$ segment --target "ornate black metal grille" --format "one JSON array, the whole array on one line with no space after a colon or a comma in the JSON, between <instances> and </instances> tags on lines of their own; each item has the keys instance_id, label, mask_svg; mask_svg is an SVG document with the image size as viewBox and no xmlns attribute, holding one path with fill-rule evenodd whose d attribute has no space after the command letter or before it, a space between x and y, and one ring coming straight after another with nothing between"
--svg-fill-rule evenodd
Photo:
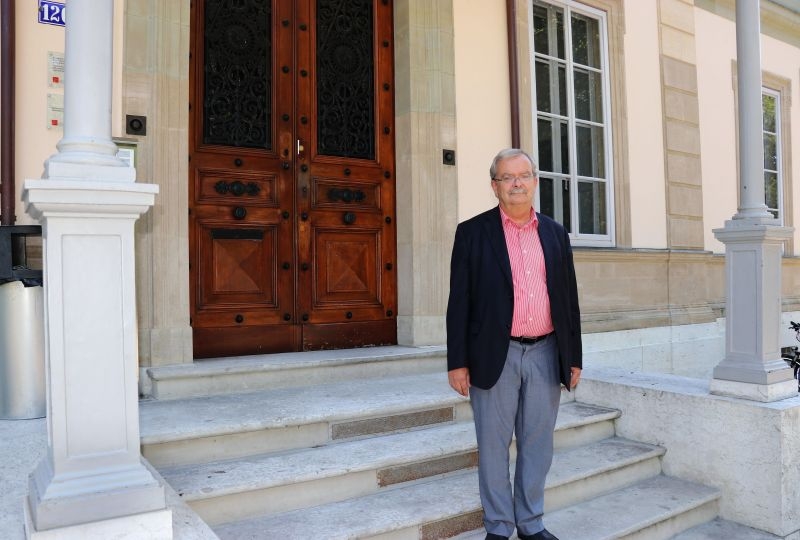
<instances>
[{"instance_id":1,"label":"ornate black metal grille","mask_svg":"<svg viewBox=\"0 0 800 540\"><path fill-rule=\"evenodd\" d=\"M272 23L271 2L260 0L206 0L204 18L204 74L203 143L254 148L271 148L271 29Z\"/></svg>"},{"instance_id":2,"label":"ornate black metal grille","mask_svg":"<svg viewBox=\"0 0 800 540\"><path fill-rule=\"evenodd\" d=\"M317 82L318 148L320 154L332 156L371 159L375 158L375 135L373 35L373 0L317 0Z\"/></svg>"}]
</instances>

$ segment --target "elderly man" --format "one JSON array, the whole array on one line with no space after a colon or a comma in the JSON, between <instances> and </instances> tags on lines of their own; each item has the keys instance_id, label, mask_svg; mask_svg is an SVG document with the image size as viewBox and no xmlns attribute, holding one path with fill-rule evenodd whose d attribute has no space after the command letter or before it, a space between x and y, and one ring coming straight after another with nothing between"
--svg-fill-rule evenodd
<instances>
[{"instance_id":1,"label":"elderly man","mask_svg":"<svg viewBox=\"0 0 800 540\"><path fill-rule=\"evenodd\" d=\"M538 183L537 167L532 158L520 149L506 149L497 154L490 168L491 185L500 205L458 225L452 254L450 291L447 316L448 374L450 384L460 395L471 396L479 453L479 482L487 540L509 538L516 527L520 540L541 540L556 539L543 526L544 484L553 457L553 435L562 385L568 389L577 387L583 365L578 296L571 248L567 231L559 223L533 210L533 199ZM516 432L517 457L513 493L509 476L509 445Z\"/></svg>"}]
</instances>

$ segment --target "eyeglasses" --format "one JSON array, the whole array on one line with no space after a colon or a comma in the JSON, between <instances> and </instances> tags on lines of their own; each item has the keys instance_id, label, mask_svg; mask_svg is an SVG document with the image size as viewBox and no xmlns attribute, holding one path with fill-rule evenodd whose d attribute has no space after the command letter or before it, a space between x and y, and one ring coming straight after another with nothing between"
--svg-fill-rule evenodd
<instances>
[{"instance_id":1,"label":"eyeglasses","mask_svg":"<svg viewBox=\"0 0 800 540\"><path fill-rule=\"evenodd\" d=\"M517 176L508 174L505 174L497 178L493 178L493 180L509 184L517 180L521 182L529 182L533 180L536 176L531 172L527 172Z\"/></svg>"}]
</instances>

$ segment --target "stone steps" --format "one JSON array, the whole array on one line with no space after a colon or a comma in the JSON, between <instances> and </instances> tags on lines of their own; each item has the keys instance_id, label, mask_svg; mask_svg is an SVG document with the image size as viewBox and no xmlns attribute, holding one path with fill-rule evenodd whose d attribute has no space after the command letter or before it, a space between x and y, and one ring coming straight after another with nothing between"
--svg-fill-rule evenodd
<instances>
[{"instance_id":1,"label":"stone steps","mask_svg":"<svg viewBox=\"0 0 800 540\"><path fill-rule=\"evenodd\" d=\"M160 400L176 399L309 386L358 379L376 378L425 373L442 373L446 371L446 348L442 346L416 347L387 346L333 351L315 351L300 353L287 353L210 359L192 363L146 368L148 396Z\"/></svg>"},{"instance_id":2,"label":"stone steps","mask_svg":"<svg viewBox=\"0 0 800 540\"><path fill-rule=\"evenodd\" d=\"M210 524L215 524L323 504L376 492L391 486L474 468L477 463L477 451L472 423L460 422L420 430L351 441L287 453L269 454L244 459L162 469L161 473L191 507ZM576 499L575 487L580 485L580 496L627 484L660 471L659 458L664 452L659 448L614 438L597 441L584 440L581 446L559 451L554 460L554 472L548 480L553 505L563 506ZM604 422L610 412L606 409L591 409L569 403L562 405L562 423L556 433L591 423ZM565 428L567 421L574 419L582 415L583 424L572 421L573 427Z\"/></svg>"},{"instance_id":3,"label":"stone steps","mask_svg":"<svg viewBox=\"0 0 800 540\"><path fill-rule=\"evenodd\" d=\"M166 401L149 401L140 403L141 434L143 455L157 467L236 458L270 452L317 446L348 439L424 427L434 424L472 419L469 402L452 391L443 372L383 379L372 379L338 382L324 385Z\"/></svg>"},{"instance_id":4,"label":"stone steps","mask_svg":"<svg viewBox=\"0 0 800 540\"><path fill-rule=\"evenodd\" d=\"M470 403L451 390L447 382L442 348L415 349L388 347L373 349L374 358L363 350L274 355L256 359L223 359L170 368L157 368L152 374L155 399L139 402L142 452L190 508L206 521L221 538L377 538L387 540L410 538L484 538L477 484L477 455ZM615 437L614 424L620 412L573 401L574 395L563 392L556 429L554 463L547 480L545 523L563 539L638 538L668 538L716 517L718 491L661 475L661 459L664 449Z\"/></svg>"},{"instance_id":5,"label":"stone steps","mask_svg":"<svg viewBox=\"0 0 800 540\"><path fill-rule=\"evenodd\" d=\"M651 540L668 539L685 530L715 518L718 513L719 491L713 488L665 476L659 475L628 487L548 514L546 520L548 529L560 538L579 538L583 540L608 540L617 538Z\"/></svg>"},{"instance_id":6,"label":"stone steps","mask_svg":"<svg viewBox=\"0 0 800 540\"><path fill-rule=\"evenodd\" d=\"M480 527L481 513L476 509L478 495L477 474L461 474L388 490L381 493L334 503L214 527L215 532L222 540L324 538L328 540L362 538L410 540L454 537L465 529ZM635 484L566 508L547 513L545 517L548 529L562 539L599 540L622 538L656 540L670 538L685 529L714 518L717 512L718 491L707 487L659 475L641 481ZM486 534L478 530L458 538L477 540Z\"/></svg>"},{"instance_id":7,"label":"stone steps","mask_svg":"<svg viewBox=\"0 0 800 540\"><path fill-rule=\"evenodd\" d=\"M471 409L468 400L457 395L448 385L446 374L436 373L379 379L353 380L317 386L163 401L144 401L140 403L142 454L157 467L206 462L323 445L340 441L405 430L418 429L436 424L471 420ZM608 410L604 417L606 423L586 423L581 420L580 405L572 406L576 412L565 417L563 422L575 422L574 428L556 438L556 446L567 446L587 440L607 437L614 433L612 421L619 412Z\"/></svg>"}]
</instances>

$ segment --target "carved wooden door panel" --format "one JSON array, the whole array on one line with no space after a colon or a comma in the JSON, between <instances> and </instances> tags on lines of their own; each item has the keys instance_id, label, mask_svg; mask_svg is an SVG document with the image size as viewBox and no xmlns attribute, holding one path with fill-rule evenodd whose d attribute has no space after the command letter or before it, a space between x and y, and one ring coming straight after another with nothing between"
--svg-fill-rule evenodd
<instances>
[{"instance_id":1,"label":"carved wooden door panel","mask_svg":"<svg viewBox=\"0 0 800 540\"><path fill-rule=\"evenodd\" d=\"M381 0L207 0L192 2L192 43L190 125L190 286L195 358L396 343L396 268L392 23L392 2Z\"/></svg>"}]
</instances>

